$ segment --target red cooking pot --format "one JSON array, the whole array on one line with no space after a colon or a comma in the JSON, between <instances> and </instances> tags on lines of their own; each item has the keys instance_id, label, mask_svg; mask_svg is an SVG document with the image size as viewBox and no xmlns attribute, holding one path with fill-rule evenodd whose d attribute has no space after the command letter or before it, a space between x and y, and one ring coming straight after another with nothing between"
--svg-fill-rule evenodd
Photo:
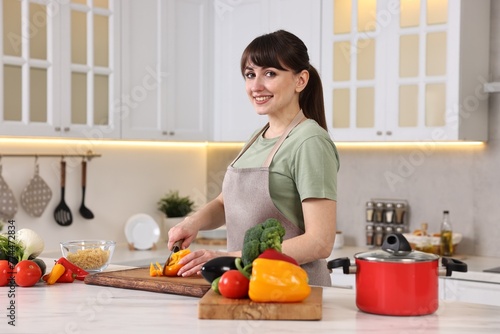
<instances>
[{"instance_id":1,"label":"red cooking pot","mask_svg":"<svg viewBox=\"0 0 500 334\"><path fill-rule=\"evenodd\" d=\"M328 269L342 267L344 274L356 273L356 304L359 309L365 312L383 315L408 316L432 314L438 309L438 276L451 276L452 271L467 272L467 265L460 261L449 258L442 258L442 267L438 268L439 256L419 251L412 251L410 244L402 234L395 233L386 236L382 245L381 249L355 254L355 265L351 265L350 259L346 257L332 260L328 262Z\"/></svg>"}]
</instances>

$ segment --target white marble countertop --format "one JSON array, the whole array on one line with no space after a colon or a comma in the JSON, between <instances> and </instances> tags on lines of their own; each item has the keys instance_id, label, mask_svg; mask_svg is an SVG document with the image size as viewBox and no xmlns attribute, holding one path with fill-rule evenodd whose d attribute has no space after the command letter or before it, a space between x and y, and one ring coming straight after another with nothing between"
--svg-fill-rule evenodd
<instances>
[{"instance_id":1,"label":"white marble countertop","mask_svg":"<svg viewBox=\"0 0 500 334\"><path fill-rule=\"evenodd\" d=\"M438 311L431 315L415 317L396 317L368 314L358 310L355 304L355 289L323 288L323 315L321 321L276 321L202 320L198 319L198 298L84 284L81 280L70 284L57 284L49 286L40 283L31 288L16 287L14 291L15 297L8 297L9 287L1 287L0 307L3 315L0 319L0 333L137 333L145 331L200 333L331 333L359 332L384 333L388 332L423 333L491 332L497 334L500 330L500 307L451 301L441 300ZM131 266L148 264L152 259L164 259L168 252L164 243L158 245L157 250L137 251L130 251L126 245L118 245L110 265L106 271L125 269ZM468 262L470 270L481 270L498 265L498 259L493 259L460 256L464 261ZM368 250L361 247L345 247L333 251L329 259L346 256L352 258L354 254ZM61 257L58 252L41 254L50 269L55 259ZM14 300L15 327L9 325L9 307ZM193 244L190 249L208 247L204 245ZM220 249L225 246L210 246L209 248Z\"/></svg>"},{"instance_id":2,"label":"white marble countertop","mask_svg":"<svg viewBox=\"0 0 500 334\"><path fill-rule=\"evenodd\" d=\"M359 311L355 304L355 292L349 289L323 288L323 307L322 320L316 321L202 320L198 319L198 298L126 289L89 285L79 281L69 284L56 284L49 286L42 284L29 288L15 287L15 298L7 297L8 286L0 288L1 295L0 306L3 315L0 319L0 333L27 333L31 334L44 333L143 333L147 332L170 333L176 332L209 334L214 333L346 333L350 332L367 333L385 333L389 332L410 333L472 333L483 332L498 333L500 329L500 307L455 302L441 301L437 312L431 315L412 317L379 316ZM15 307L15 328L7 323L12 320L5 316L6 310L13 299ZM112 265L106 270L114 270L128 268L123 266Z\"/></svg>"}]
</instances>

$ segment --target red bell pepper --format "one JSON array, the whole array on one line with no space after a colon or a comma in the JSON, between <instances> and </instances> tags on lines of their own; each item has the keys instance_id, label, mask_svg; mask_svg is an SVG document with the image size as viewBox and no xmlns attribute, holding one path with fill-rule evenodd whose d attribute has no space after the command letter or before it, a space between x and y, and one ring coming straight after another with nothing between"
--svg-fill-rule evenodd
<instances>
[{"instance_id":1,"label":"red bell pepper","mask_svg":"<svg viewBox=\"0 0 500 334\"><path fill-rule=\"evenodd\" d=\"M285 261L296 265L299 266L298 262L292 257L289 256L280 252L275 249L267 249L258 256L258 258L262 258L266 259L277 260Z\"/></svg>"},{"instance_id":2,"label":"red bell pepper","mask_svg":"<svg viewBox=\"0 0 500 334\"><path fill-rule=\"evenodd\" d=\"M70 262L70 261L63 257L61 257L56 263L62 264L65 268L70 269L75 275L76 273L75 279L83 281L84 279L89 273L83 269Z\"/></svg>"}]
</instances>

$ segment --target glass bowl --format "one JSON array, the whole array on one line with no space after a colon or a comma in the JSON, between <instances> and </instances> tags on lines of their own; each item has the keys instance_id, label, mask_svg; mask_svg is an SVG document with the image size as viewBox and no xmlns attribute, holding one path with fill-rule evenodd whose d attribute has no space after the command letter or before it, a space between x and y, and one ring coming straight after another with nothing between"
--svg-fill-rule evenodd
<instances>
[{"instance_id":1,"label":"glass bowl","mask_svg":"<svg viewBox=\"0 0 500 334\"><path fill-rule=\"evenodd\" d=\"M116 242L109 240L71 240L73 241L61 242L60 245L62 255L69 261L83 269L89 272L100 272L107 268L109 264L116 246Z\"/></svg>"}]
</instances>

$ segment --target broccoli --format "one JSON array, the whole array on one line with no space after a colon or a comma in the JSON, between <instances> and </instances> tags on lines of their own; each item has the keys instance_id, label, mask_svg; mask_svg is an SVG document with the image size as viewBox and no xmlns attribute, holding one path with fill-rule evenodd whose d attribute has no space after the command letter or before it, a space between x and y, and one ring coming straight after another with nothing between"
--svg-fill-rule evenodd
<instances>
[{"instance_id":1,"label":"broccoli","mask_svg":"<svg viewBox=\"0 0 500 334\"><path fill-rule=\"evenodd\" d=\"M285 230L280 221L273 218L271 218L247 230L244 237L244 241L242 251L242 256L241 258L244 266L247 266L253 262L261 253L270 248L275 249L281 252L283 239L285 234Z\"/></svg>"}]
</instances>

